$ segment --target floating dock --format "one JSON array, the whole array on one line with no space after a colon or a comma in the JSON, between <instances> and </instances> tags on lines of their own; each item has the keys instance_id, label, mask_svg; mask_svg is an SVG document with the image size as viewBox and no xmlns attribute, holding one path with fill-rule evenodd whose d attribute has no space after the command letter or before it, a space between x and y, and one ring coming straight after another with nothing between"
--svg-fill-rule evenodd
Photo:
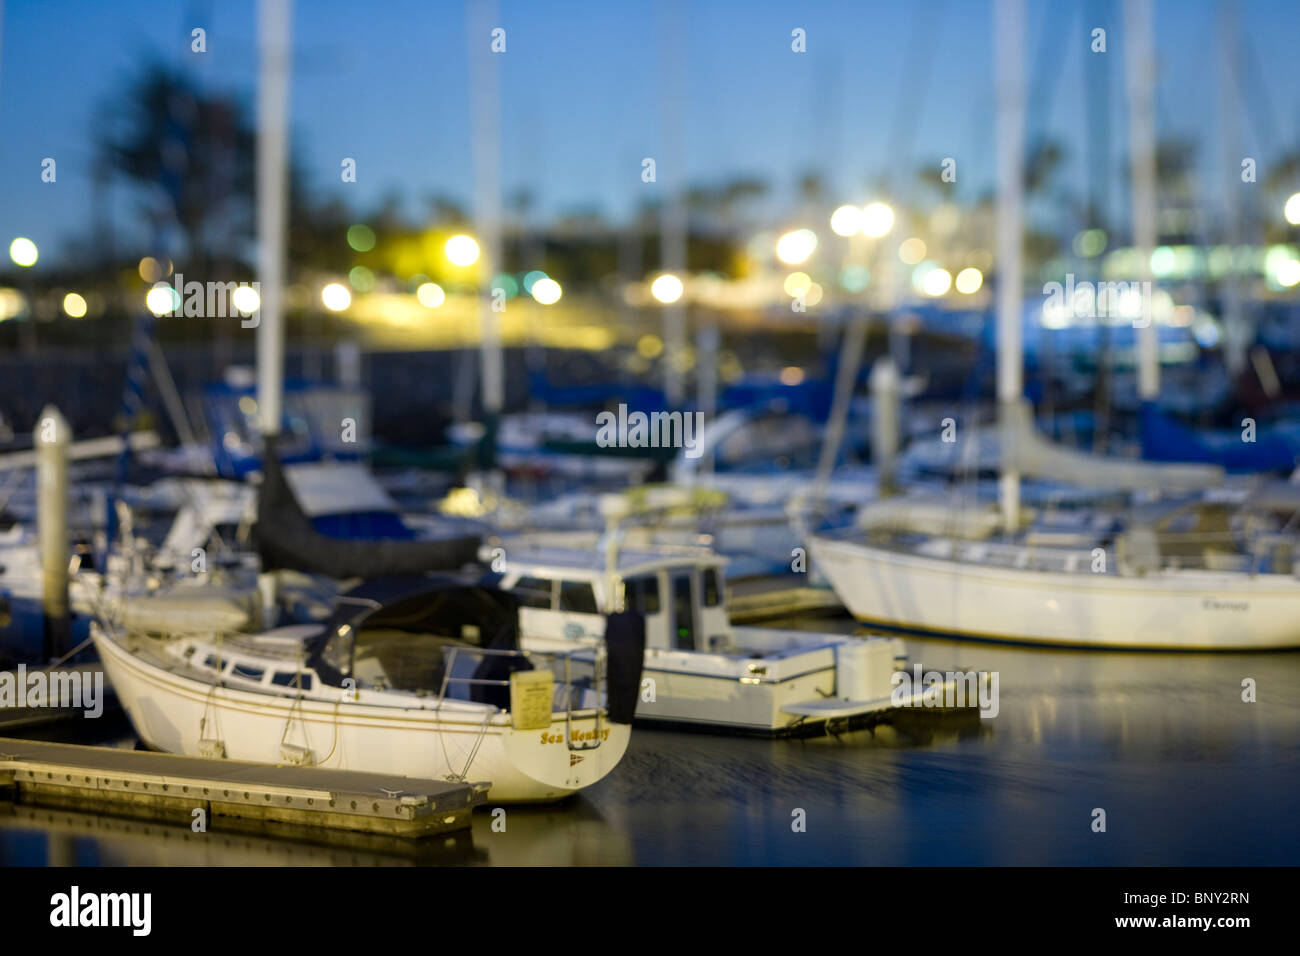
<instances>
[{"instance_id":1,"label":"floating dock","mask_svg":"<svg viewBox=\"0 0 1300 956\"><path fill-rule=\"evenodd\" d=\"M208 829L243 828L253 821L415 838L447 833L469 827L473 808L484 802L489 784L444 781L314 767L264 764L172 755L162 753L0 738L0 793L9 791L23 801L103 810L189 823L202 817Z\"/></svg>"}]
</instances>

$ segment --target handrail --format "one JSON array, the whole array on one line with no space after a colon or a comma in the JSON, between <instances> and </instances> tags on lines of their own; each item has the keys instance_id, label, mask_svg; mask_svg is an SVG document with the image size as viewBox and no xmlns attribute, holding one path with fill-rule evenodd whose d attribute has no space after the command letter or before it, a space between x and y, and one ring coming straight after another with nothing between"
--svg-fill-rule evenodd
<instances>
[{"instance_id":1,"label":"handrail","mask_svg":"<svg viewBox=\"0 0 1300 956\"><path fill-rule=\"evenodd\" d=\"M598 646L593 661L593 689L596 695L595 715L596 725L592 743L585 745L575 745L572 729L574 714L574 682L572 672L572 662L575 655L584 651L556 651L534 652L518 649L450 647L437 700L434 709L440 710L446 698L448 684L455 683L473 685L509 686L509 679L498 679L452 676L457 656L462 651L469 654L524 658L545 657L563 661L564 669L563 679L560 683L564 693L565 733L566 744L570 750L590 750L601 746L602 709L600 701L604 687L604 652ZM552 700L552 716L556 712Z\"/></svg>"}]
</instances>

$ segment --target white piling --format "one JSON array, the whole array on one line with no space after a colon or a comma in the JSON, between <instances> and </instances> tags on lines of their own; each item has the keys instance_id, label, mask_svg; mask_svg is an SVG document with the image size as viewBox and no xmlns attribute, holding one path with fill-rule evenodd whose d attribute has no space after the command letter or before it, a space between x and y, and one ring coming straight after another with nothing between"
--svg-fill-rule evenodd
<instances>
[{"instance_id":1,"label":"white piling","mask_svg":"<svg viewBox=\"0 0 1300 956\"><path fill-rule=\"evenodd\" d=\"M335 347L336 381L342 388L358 390L362 387L362 354L359 344L354 341L344 341L338 343Z\"/></svg>"},{"instance_id":2,"label":"white piling","mask_svg":"<svg viewBox=\"0 0 1300 956\"><path fill-rule=\"evenodd\" d=\"M900 398L899 373L893 361L887 357L881 357L873 366L870 377L870 390L872 399L871 436L873 461L877 471L879 487L882 494L892 494L897 490L896 467L900 428Z\"/></svg>"}]
</instances>

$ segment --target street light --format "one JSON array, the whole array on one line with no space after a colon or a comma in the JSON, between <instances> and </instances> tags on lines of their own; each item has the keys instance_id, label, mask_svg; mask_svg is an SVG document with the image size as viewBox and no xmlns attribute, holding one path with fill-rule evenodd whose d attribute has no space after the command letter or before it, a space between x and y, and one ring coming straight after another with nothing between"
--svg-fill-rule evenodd
<instances>
[{"instance_id":1,"label":"street light","mask_svg":"<svg viewBox=\"0 0 1300 956\"><path fill-rule=\"evenodd\" d=\"M818 241L815 233L811 229L801 228L785 234L781 236L777 243L776 252L778 259L782 262L789 265L796 265L805 262L817 247Z\"/></svg>"},{"instance_id":2,"label":"street light","mask_svg":"<svg viewBox=\"0 0 1300 956\"><path fill-rule=\"evenodd\" d=\"M17 237L11 243L9 250L10 257L14 263L21 267L29 267L35 264L38 258L38 250L36 244L30 239L23 237Z\"/></svg>"},{"instance_id":3,"label":"street light","mask_svg":"<svg viewBox=\"0 0 1300 956\"><path fill-rule=\"evenodd\" d=\"M339 283L330 283L322 289L321 298L325 307L331 311L339 312L348 308L351 303L351 293L346 287Z\"/></svg>"},{"instance_id":4,"label":"street light","mask_svg":"<svg viewBox=\"0 0 1300 956\"><path fill-rule=\"evenodd\" d=\"M1284 208L1284 214L1287 221L1293 225L1300 225L1300 191L1290 196L1286 202Z\"/></svg>"},{"instance_id":5,"label":"street light","mask_svg":"<svg viewBox=\"0 0 1300 956\"><path fill-rule=\"evenodd\" d=\"M862 209L862 232L866 235L873 238L879 238L889 233L894 223L895 216L891 207L882 202L872 202Z\"/></svg>"},{"instance_id":6,"label":"street light","mask_svg":"<svg viewBox=\"0 0 1300 956\"><path fill-rule=\"evenodd\" d=\"M479 245L471 236L460 234L449 238L445 245L445 253L449 261L456 266L464 267L474 264L479 256Z\"/></svg>"},{"instance_id":7,"label":"street light","mask_svg":"<svg viewBox=\"0 0 1300 956\"><path fill-rule=\"evenodd\" d=\"M677 276L666 273L656 277L651 286L651 293L656 300L663 304L670 304L676 302L681 296L683 292L683 284Z\"/></svg>"},{"instance_id":8,"label":"street light","mask_svg":"<svg viewBox=\"0 0 1300 956\"><path fill-rule=\"evenodd\" d=\"M860 232L862 227L863 211L854 205L843 205L835 210L832 215L830 221L831 228L834 233L842 237L848 237Z\"/></svg>"},{"instance_id":9,"label":"street light","mask_svg":"<svg viewBox=\"0 0 1300 956\"><path fill-rule=\"evenodd\" d=\"M552 305L561 298L562 290L559 283L549 277L540 279L533 283L531 293L534 299L539 303L545 305Z\"/></svg>"}]
</instances>

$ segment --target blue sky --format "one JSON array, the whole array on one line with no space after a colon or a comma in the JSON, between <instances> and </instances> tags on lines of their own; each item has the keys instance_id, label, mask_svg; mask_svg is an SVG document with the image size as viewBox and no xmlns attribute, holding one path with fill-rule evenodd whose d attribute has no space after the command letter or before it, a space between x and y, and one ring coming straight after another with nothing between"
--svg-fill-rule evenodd
<instances>
[{"instance_id":1,"label":"blue sky","mask_svg":"<svg viewBox=\"0 0 1300 956\"><path fill-rule=\"evenodd\" d=\"M527 187L538 197L543 217L591 207L621 218L645 196L639 160L662 155L665 122L679 122L686 181L713 182L748 173L770 181L774 214L794 209L799 174L818 168L845 201L865 202L871 177L904 176L919 163L957 157L959 195L970 198L990 188L993 166L990 6L988 0L949 0L945 3L702 1L679 4L680 76L663 50L665 2L499 0L495 20L507 30L507 53L501 58L503 188ZM87 227L93 154L88 136L95 114L153 57L186 69L209 88L233 91L253 103L257 64L253 0L8 0L4 5L0 82L0 234L31 236L50 257ZM336 194L363 211L394 193L414 211L425 197L439 193L467 200L471 193L466 7L460 2L298 0L294 13L293 147L318 198ZM1072 153L1063 177L1082 192L1085 181L1083 83L1091 28L1108 29L1113 169L1119 170L1125 152L1121 2L1029 0L1027 45L1032 132L1048 131ZM1182 134L1200 142L1207 192L1213 195L1219 119L1216 1L1164 0L1156 4L1159 136ZM1282 149L1300 146L1300 3L1249 0L1239 4L1241 29L1256 60L1246 81L1250 100L1243 150L1265 164ZM111 211L119 234L135 229L132 197L115 188ZM195 25L208 30L208 53L191 54L188 35ZM339 182L339 160L346 155L358 160L358 183ZM47 155L58 160L58 183L40 182L40 162ZM791 53L790 30L806 29L808 53ZM923 76L929 77L922 96L903 94ZM915 103L915 112L900 114L899 101Z\"/></svg>"}]
</instances>

